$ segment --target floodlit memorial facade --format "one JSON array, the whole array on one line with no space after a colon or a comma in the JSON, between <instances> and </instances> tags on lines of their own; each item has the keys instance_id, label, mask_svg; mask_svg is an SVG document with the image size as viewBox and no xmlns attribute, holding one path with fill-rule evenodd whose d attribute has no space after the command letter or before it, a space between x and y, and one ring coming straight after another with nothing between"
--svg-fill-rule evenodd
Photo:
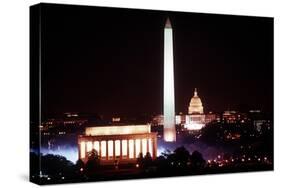
<instances>
[{"instance_id":1,"label":"floodlit memorial facade","mask_svg":"<svg viewBox=\"0 0 281 188\"><path fill-rule=\"evenodd\" d=\"M78 140L79 159L86 163L88 159L88 153L95 149L97 152L101 162L101 164L109 164L113 163L117 161L120 163L125 163L136 162L141 152L145 156L149 152L153 160L157 157L157 133L151 132L151 128L149 124L147 125L133 125L103 126L87 127L85 131L85 135L79 135Z\"/></svg>"}]
</instances>

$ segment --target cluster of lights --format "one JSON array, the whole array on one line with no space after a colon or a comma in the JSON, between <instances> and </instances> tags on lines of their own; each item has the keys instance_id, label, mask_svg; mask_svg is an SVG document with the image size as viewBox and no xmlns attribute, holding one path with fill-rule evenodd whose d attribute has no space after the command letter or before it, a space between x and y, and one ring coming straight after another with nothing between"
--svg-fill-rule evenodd
<instances>
[{"instance_id":1,"label":"cluster of lights","mask_svg":"<svg viewBox=\"0 0 281 188\"><path fill-rule=\"evenodd\" d=\"M119 117L113 117L112 120L112 122L120 122L121 120L121 118Z\"/></svg>"},{"instance_id":2,"label":"cluster of lights","mask_svg":"<svg viewBox=\"0 0 281 188\"><path fill-rule=\"evenodd\" d=\"M42 174L41 170L40 173L39 177L42 179L47 179L45 180L50 181L52 179L49 175L45 174ZM60 177L63 181L65 178L66 177L62 176L62 173L61 173L58 174L62 177ZM32 176L33 179L35 176Z\"/></svg>"},{"instance_id":3,"label":"cluster of lights","mask_svg":"<svg viewBox=\"0 0 281 188\"><path fill-rule=\"evenodd\" d=\"M78 114L74 113L66 113L64 114L68 117L78 117Z\"/></svg>"},{"instance_id":4,"label":"cluster of lights","mask_svg":"<svg viewBox=\"0 0 281 188\"><path fill-rule=\"evenodd\" d=\"M216 165L220 167L222 167L229 164L237 162L239 163L240 162L244 163L249 162L256 161L261 162L265 162L265 163L269 162L267 157L266 156L262 158L263 157L259 157L255 155L254 157L246 157L246 155L244 155L240 158L236 157L238 158L231 158L230 160L226 159L223 159L221 155L219 155L213 160L209 159L208 161L207 159L207 162L209 166Z\"/></svg>"},{"instance_id":5,"label":"cluster of lights","mask_svg":"<svg viewBox=\"0 0 281 188\"><path fill-rule=\"evenodd\" d=\"M206 124L194 123L187 123L189 124L185 124L184 127L188 130L201 130L205 125Z\"/></svg>"},{"instance_id":6,"label":"cluster of lights","mask_svg":"<svg viewBox=\"0 0 281 188\"><path fill-rule=\"evenodd\" d=\"M64 125L69 124L75 124L77 122L73 121L64 121L64 123L63 121Z\"/></svg>"}]
</instances>

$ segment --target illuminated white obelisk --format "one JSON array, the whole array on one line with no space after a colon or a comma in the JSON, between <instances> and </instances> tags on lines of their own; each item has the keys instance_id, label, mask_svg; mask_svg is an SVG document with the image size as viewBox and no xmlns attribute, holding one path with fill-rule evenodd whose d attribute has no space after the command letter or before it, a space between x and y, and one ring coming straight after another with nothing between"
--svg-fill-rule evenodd
<instances>
[{"instance_id":1,"label":"illuminated white obelisk","mask_svg":"<svg viewBox=\"0 0 281 188\"><path fill-rule=\"evenodd\" d=\"M171 23L169 18L167 18L164 31L164 140L167 142L172 142L176 141L175 120L175 105L174 86L174 66L173 59L174 61L173 52L173 33Z\"/></svg>"}]
</instances>

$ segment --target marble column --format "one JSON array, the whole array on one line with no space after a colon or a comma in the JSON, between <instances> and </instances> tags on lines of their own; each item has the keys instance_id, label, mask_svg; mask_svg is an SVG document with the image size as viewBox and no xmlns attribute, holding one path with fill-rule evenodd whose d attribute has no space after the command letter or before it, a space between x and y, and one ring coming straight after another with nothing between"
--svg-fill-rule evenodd
<instances>
[{"instance_id":1,"label":"marble column","mask_svg":"<svg viewBox=\"0 0 281 188\"><path fill-rule=\"evenodd\" d=\"M122 140L120 140L120 153L118 154L120 154L119 158L120 158L121 161L123 157L123 150L122 152L123 149L122 144Z\"/></svg>"},{"instance_id":2,"label":"marble column","mask_svg":"<svg viewBox=\"0 0 281 188\"><path fill-rule=\"evenodd\" d=\"M106 159L107 161L109 157L108 152L108 141L106 141Z\"/></svg>"}]
</instances>

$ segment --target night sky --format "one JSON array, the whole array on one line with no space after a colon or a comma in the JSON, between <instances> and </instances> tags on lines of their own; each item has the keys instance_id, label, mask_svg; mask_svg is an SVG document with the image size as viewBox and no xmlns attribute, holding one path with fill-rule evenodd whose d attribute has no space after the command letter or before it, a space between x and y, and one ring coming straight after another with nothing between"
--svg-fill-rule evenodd
<instances>
[{"instance_id":1,"label":"night sky","mask_svg":"<svg viewBox=\"0 0 281 188\"><path fill-rule=\"evenodd\" d=\"M42 101L43 113L48 114L68 112L83 112L96 113L106 116L118 115L133 116L141 114L161 114L163 110L163 67L164 29L165 21L168 15L172 23L174 35L175 96L176 106L176 113L181 112L187 113L187 108L195 87L199 88L198 93L203 103L205 111L210 111L220 112L227 109L256 108L271 112L273 111L273 18L217 15L173 12L78 6L44 5L42 9Z\"/></svg>"}]
</instances>

